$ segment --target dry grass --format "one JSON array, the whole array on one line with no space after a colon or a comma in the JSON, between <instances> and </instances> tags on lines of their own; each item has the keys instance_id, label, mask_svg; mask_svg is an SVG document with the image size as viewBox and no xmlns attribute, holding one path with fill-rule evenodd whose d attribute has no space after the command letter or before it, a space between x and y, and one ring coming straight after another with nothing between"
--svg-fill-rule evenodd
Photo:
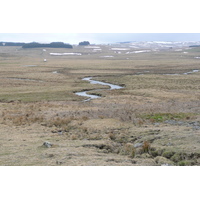
<instances>
[{"instance_id":1,"label":"dry grass","mask_svg":"<svg viewBox=\"0 0 200 200\"><path fill-rule=\"evenodd\" d=\"M200 109L199 98L200 100L199 72L188 75L162 75L173 73L183 73L199 68L199 61L193 57L198 56L198 52L193 51L183 56L181 52L168 51L129 55L129 61L126 54L116 54L110 51L108 46L104 46L102 52L96 53L82 47L73 49L48 49L44 54L41 49L20 49L16 52L14 47L0 47L0 82L2 86L0 90L0 98L1 124L0 128L1 136L0 140L1 156L0 165L123 165L160 165L160 161L157 157L164 157L177 165L184 165L188 163L200 165L198 141L199 131L185 125L184 126L165 124L166 119L187 122L198 122ZM80 79L86 76L96 76L95 79L125 86L124 89L111 91L107 90L97 91L103 98L88 102L82 102L83 98L76 96L73 92L88 89L102 88L102 86L92 85ZM83 52L82 56L77 57L69 56L50 56L49 52ZM41 147L44 141L51 141L56 147L47 149ZM139 148L132 147L136 143L144 144ZM102 58L108 54L115 56L112 58ZM179 155L182 151L188 156ZM172 151L177 153L170 157ZM45 57L47 62L42 62Z\"/></svg>"}]
</instances>

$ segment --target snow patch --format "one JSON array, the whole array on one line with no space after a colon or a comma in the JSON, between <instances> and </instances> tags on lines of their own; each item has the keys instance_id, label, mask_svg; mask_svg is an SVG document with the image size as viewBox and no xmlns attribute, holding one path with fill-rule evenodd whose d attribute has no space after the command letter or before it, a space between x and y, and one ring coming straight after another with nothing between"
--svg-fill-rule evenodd
<instances>
[{"instance_id":1,"label":"snow patch","mask_svg":"<svg viewBox=\"0 0 200 200\"><path fill-rule=\"evenodd\" d=\"M174 51L182 51L182 49L177 49Z\"/></svg>"},{"instance_id":2,"label":"snow patch","mask_svg":"<svg viewBox=\"0 0 200 200\"><path fill-rule=\"evenodd\" d=\"M50 53L50 55L60 56L67 55L83 55L80 53Z\"/></svg>"},{"instance_id":3,"label":"snow patch","mask_svg":"<svg viewBox=\"0 0 200 200\"><path fill-rule=\"evenodd\" d=\"M149 52L152 50L143 50L139 51L127 52L126 54L138 53L142 53Z\"/></svg>"},{"instance_id":4,"label":"snow patch","mask_svg":"<svg viewBox=\"0 0 200 200\"><path fill-rule=\"evenodd\" d=\"M101 47L97 46L86 46L83 48L92 49L97 49Z\"/></svg>"},{"instance_id":5,"label":"snow patch","mask_svg":"<svg viewBox=\"0 0 200 200\"><path fill-rule=\"evenodd\" d=\"M102 57L106 58L113 57L115 56L99 56Z\"/></svg>"},{"instance_id":6,"label":"snow patch","mask_svg":"<svg viewBox=\"0 0 200 200\"><path fill-rule=\"evenodd\" d=\"M121 51L130 50L130 48L111 48L111 50L112 50L119 51L117 50Z\"/></svg>"}]
</instances>

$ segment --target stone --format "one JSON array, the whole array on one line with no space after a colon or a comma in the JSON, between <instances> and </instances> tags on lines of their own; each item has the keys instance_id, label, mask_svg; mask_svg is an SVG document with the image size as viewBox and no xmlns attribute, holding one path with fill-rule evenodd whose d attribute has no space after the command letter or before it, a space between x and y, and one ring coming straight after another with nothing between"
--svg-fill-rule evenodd
<instances>
[{"instance_id":1,"label":"stone","mask_svg":"<svg viewBox=\"0 0 200 200\"><path fill-rule=\"evenodd\" d=\"M136 143L135 145L134 143L134 148L137 148L142 146L144 144L142 143Z\"/></svg>"},{"instance_id":2,"label":"stone","mask_svg":"<svg viewBox=\"0 0 200 200\"><path fill-rule=\"evenodd\" d=\"M48 148L52 147L53 144L49 143L51 142L46 141L43 143L43 147L44 146Z\"/></svg>"},{"instance_id":3,"label":"stone","mask_svg":"<svg viewBox=\"0 0 200 200\"><path fill-rule=\"evenodd\" d=\"M61 161L56 161L56 164L59 165L63 164L63 162Z\"/></svg>"},{"instance_id":4,"label":"stone","mask_svg":"<svg viewBox=\"0 0 200 200\"><path fill-rule=\"evenodd\" d=\"M58 131L58 134L61 135L63 134L63 131Z\"/></svg>"}]
</instances>

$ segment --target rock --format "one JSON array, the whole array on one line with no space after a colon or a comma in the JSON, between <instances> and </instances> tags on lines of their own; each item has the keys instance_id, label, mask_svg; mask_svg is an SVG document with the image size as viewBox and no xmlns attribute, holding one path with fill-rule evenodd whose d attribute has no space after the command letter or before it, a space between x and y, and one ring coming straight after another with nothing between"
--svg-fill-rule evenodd
<instances>
[{"instance_id":1,"label":"rock","mask_svg":"<svg viewBox=\"0 0 200 200\"><path fill-rule=\"evenodd\" d=\"M193 129L196 130L200 130L200 126L194 126Z\"/></svg>"},{"instance_id":2,"label":"rock","mask_svg":"<svg viewBox=\"0 0 200 200\"><path fill-rule=\"evenodd\" d=\"M63 134L63 131L58 131L58 134L61 135Z\"/></svg>"},{"instance_id":3,"label":"rock","mask_svg":"<svg viewBox=\"0 0 200 200\"><path fill-rule=\"evenodd\" d=\"M43 143L43 147L44 146L48 148L52 147L53 144L49 143L51 142L46 141Z\"/></svg>"},{"instance_id":4,"label":"rock","mask_svg":"<svg viewBox=\"0 0 200 200\"><path fill-rule=\"evenodd\" d=\"M142 143L136 143L135 145L134 143L134 148L137 148L142 146L144 144Z\"/></svg>"},{"instance_id":5,"label":"rock","mask_svg":"<svg viewBox=\"0 0 200 200\"><path fill-rule=\"evenodd\" d=\"M59 165L63 164L63 162L61 161L56 161L56 164Z\"/></svg>"},{"instance_id":6,"label":"rock","mask_svg":"<svg viewBox=\"0 0 200 200\"><path fill-rule=\"evenodd\" d=\"M160 124L161 123L154 123L154 126L158 127Z\"/></svg>"},{"instance_id":7,"label":"rock","mask_svg":"<svg viewBox=\"0 0 200 200\"><path fill-rule=\"evenodd\" d=\"M167 146L173 146L173 144L169 142L168 144L167 142Z\"/></svg>"}]
</instances>

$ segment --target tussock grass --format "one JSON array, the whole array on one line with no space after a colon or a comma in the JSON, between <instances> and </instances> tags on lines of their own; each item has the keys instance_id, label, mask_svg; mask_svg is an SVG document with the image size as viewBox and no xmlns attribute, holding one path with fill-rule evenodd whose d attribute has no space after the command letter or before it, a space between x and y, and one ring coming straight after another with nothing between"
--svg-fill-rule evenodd
<instances>
[{"instance_id":1,"label":"tussock grass","mask_svg":"<svg viewBox=\"0 0 200 200\"><path fill-rule=\"evenodd\" d=\"M163 157L178 165L193 165L199 162L192 157L191 151L197 151L196 159L198 159L198 130L193 131L190 127L169 126L162 125L165 120L190 121L198 121L200 110L200 89L199 72L188 75L164 75L176 73L181 74L199 68L199 60L194 58L200 52L193 50L184 55L180 52L166 51L154 52L143 54L130 54L128 60L126 54L116 54L110 51L108 46L104 46L102 52L95 53L82 47L73 49L56 49L57 52L83 52L82 56L77 57L71 56L50 56L48 52L55 52L55 49L47 49L47 55L42 54L42 49L21 49L16 53L14 48L9 47L0 51L5 51L6 54L0 54L0 95L0 117L1 127L11 128L15 129L16 139L22 146L20 150L24 148L20 133L23 128L27 130L26 135L30 145L29 149L42 145L44 139L53 143L60 142L61 146L57 145L54 149L55 152L48 152L51 158L43 153L44 149L38 149L32 154L35 159L28 163L36 164L41 163L45 164L44 158L48 157L48 164L53 165L50 160L56 164L64 161L66 165L77 160L69 156L69 161L62 157L61 161L55 160L61 152L66 152L72 143L77 147L73 151L81 152L83 143L90 143L90 147L95 147L95 149L83 147L92 155L100 152L104 157L108 154L118 157L118 160L125 157L131 160L130 164L137 163L141 159ZM120 90L103 90L97 92L103 97L90 102L82 102L83 98L75 95L75 91L103 88L102 86L90 84L80 79L87 76L92 76L98 80L125 86ZM2 153L6 156L11 156L10 152L18 155L17 160L22 160L18 154L19 150L10 145L15 141L7 141L8 135L2 137L6 147ZM23 159L26 164L27 156L31 151L27 149ZM134 148L134 143L142 143L141 148ZM99 56L113 55L113 58L103 58ZM187 156L183 156L178 150L183 151ZM44 55L48 62L43 62ZM26 65L37 65L31 68ZM30 143L35 136L34 144ZM67 141L72 142L65 146ZM33 134L29 137L29 131ZM79 156L80 160L85 156ZM59 73L51 73L56 71Z\"/></svg>"},{"instance_id":2,"label":"tussock grass","mask_svg":"<svg viewBox=\"0 0 200 200\"><path fill-rule=\"evenodd\" d=\"M163 122L167 120L188 120L195 116L195 114L187 113L156 113L152 114L140 115L142 116L140 117L146 120L149 120L151 122Z\"/></svg>"}]
</instances>

